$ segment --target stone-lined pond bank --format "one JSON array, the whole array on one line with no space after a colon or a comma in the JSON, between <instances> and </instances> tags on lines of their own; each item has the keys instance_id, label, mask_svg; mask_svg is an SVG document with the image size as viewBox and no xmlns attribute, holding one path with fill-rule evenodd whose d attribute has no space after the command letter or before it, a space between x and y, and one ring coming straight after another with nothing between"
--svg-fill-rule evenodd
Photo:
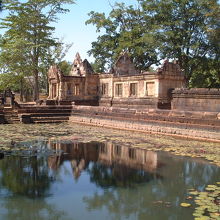
<instances>
[{"instance_id":1,"label":"stone-lined pond bank","mask_svg":"<svg viewBox=\"0 0 220 220\"><path fill-rule=\"evenodd\" d=\"M0 109L0 123L23 123L27 124L32 123L41 123L45 124L66 122L70 121L74 123L81 123L94 126L102 126L102 127L127 130L157 134L169 135L186 138L190 138L211 141L220 142L220 112L190 111L151 109L146 109L146 110L115 107L89 106L65 105L53 105L31 106L25 105L18 109Z\"/></svg>"},{"instance_id":2,"label":"stone-lined pond bank","mask_svg":"<svg viewBox=\"0 0 220 220\"><path fill-rule=\"evenodd\" d=\"M191 138L201 140L220 142L220 120L218 119L219 115L217 112L196 112L161 110L149 109L144 111L140 110L121 108L104 107L84 106L73 106L72 114L69 120L74 123L77 123L95 126L125 130L156 134L169 135L186 138Z\"/></svg>"},{"instance_id":3,"label":"stone-lined pond bank","mask_svg":"<svg viewBox=\"0 0 220 220\"><path fill-rule=\"evenodd\" d=\"M82 116L76 115L78 116L71 116L70 118L70 122L93 126L103 127L108 128L124 130L131 131L147 133L164 135L169 136L174 136L182 138L187 138L206 141L216 142L220 143L220 132L213 130L211 126L209 131L208 126L204 129L200 127L192 126L188 126L179 124L171 124L160 122L150 122L144 123L140 121L133 122L124 120L118 120L111 118L105 119L107 118L103 118L91 116Z\"/></svg>"}]
</instances>

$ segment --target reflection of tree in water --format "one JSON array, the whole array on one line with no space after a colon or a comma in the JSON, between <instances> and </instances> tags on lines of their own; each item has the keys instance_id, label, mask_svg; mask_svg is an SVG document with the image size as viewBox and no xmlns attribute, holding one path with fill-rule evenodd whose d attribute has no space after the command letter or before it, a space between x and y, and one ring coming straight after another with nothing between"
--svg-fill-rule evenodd
<instances>
[{"instance_id":1,"label":"reflection of tree in water","mask_svg":"<svg viewBox=\"0 0 220 220\"><path fill-rule=\"evenodd\" d=\"M89 210L100 210L101 208L105 208L115 217L111 219L121 219L122 215L123 217L127 217L133 214L138 211L138 206L142 203L140 200L140 195L137 194L137 191L131 189L129 193L124 193L124 191L120 188L115 189L117 190L112 189L108 189L102 192L104 193L100 194L95 193L92 198L86 197L84 198L84 202L86 203Z\"/></svg>"},{"instance_id":2,"label":"reflection of tree in water","mask_svg":"<svg viewBox=\"0 0 220 220\"><path fill-rule=\"evenodd\" d=\"M47 164L47 162L44 157L39 158L36 156L26 158L11 156L0 161L0 169L1 175L0 182L1 186L7 189L9 193L16 194L24 195L26 196L35 198L36 197L46 196L51 184L54 180L53 176L49 171Z\"/></svg>"},{"instance_id":3,"label":"reflection of tree in water","mask_svg":"<svg viewBox=\"0 0 220 220\"><path fill-rule=\"evenodd\" d=\"M145 172L141 170L138 170L134 169L118 164L114 164L110 166L105 165L100 163L93 163L85 170L89 173L90 177L90 181L101 187L133 187L137 184L144 183L151 181L151 180L159 178L158 174Z\"/></svg>"},{"instance_id":4,"label":"reflection of tree in water","mask_svg":"<svg viewBox=\"0 0 220 220\"><path fill-rule=\"evenodd\" d=\"M136 219L192 219L192 214L190 208L187 213L186 210L179 207L181 202L185 201L187 189L194 188L200 189L205 185L218 181L220 173L218 167L207 164L196 163L195 161L185 159L176 161L172 158L166 157L164 159L160 157L161 161L165 159L169 165L161 169L160 174L165 178L159 179L151 184L143 184L136 188L127 188L126 190L122 187L106 188L102 192L94 193L94 196L84 197L84 202L86 203L88 210L94 210L107 209L112 219L118 219L130 217ZM113 181L113 185L115 184L115 180L111 178L111 172L105 169L99 172L97 168L92 168L91 177L93 182L96 176L96 182L101 186L107 186L109 182Z\"/></svg>"},{"instance_id":5,"label":"reflection of tree in water","mask_svg":"<svg viewBox=\"0 0 220 220\"><path fill-rule=\"evenodd\" d=\"M202 182L204 183L203 186L201 186L200 190L204 190L205 186L209 183L210 179L211 176L217 179L220 173L216 172L220 169L216 166L214 166L210 164L206 164L203 168L204 169L199 169L197 168L198 166L196 162L191 162L193 161L184 163L185 176L185 180L186 184L190 182L192 187L196 186L197 185ZM198 176L201 177L198 179L193 177Z\"/></svg>"},{"instance_id":6,"label":"reflection of tree in water","mask_svg":"<svg viewBox=\"0 0 220 220\"><path fill-rule=\"evenodd\" d=\"M22 196L23 197L9 198L4 202L4 208L6 212L1 213L1 219L8 220L14 219L19 220L44 220L67 219L64 212L56 209L56 207L47 203L44 199L39 199L41 198L35 199L29 199Z\"/></svg>"}]
</instances>

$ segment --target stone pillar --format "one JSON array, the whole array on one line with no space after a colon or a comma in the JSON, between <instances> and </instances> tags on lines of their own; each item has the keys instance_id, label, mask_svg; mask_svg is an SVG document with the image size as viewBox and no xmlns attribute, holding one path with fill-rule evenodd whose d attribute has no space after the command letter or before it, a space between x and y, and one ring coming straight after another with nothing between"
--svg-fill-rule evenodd
<instances>
[{"instance_id":1,"label":"stone pillar","mask_svg":"<svg viewBox=\"0 0 220 220\"><path fill-rule=\"evenodd\" d=\"M60 91L59 92L60 88L60 83L57 83L56 90L56 101L59 97Z\"/></svg>"},{"instance_id":2,"label":"stone pillar","mask_svg":"<svg viewBox=\"0 0 220 220\"><path fill-rule=\"evenodd\" d=\"M49 90L48 99L51 99L52 97L52 85L53 84L49 83Z\"/></svg>"},{"instance_id":3,"label":"stone pillar","mask_svg":"<svg viewBox=\"0 0 220 220\"><path fill-rule=\"evenodd\" d=\"M65 98L65 83L64 82L60 82L59 85L59 90L58 95L59 93L58 98L60 100L64 100Z\"/></svg>"}]
</instances>

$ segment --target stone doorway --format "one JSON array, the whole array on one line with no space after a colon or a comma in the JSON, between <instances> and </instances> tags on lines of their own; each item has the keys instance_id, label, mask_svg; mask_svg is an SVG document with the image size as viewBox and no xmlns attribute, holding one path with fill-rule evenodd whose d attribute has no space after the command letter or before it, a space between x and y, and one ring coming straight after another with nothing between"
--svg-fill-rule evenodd
<instances>
[{"instance_id":1,"label":"stone doorway","mask_svg":"<svg viewBox=\"0 0 220 220\"><path fill-rule=\"evenodd\" d=\"M56 84L52 84L52 99L56 98L57 94L57 85Z\"/></svg>"}]
</instances>

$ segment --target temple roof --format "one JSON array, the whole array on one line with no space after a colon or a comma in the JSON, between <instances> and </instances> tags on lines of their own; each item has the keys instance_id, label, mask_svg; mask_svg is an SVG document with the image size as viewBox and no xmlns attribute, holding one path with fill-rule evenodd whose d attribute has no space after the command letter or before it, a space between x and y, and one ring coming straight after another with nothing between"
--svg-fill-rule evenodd
<instances>
[{"instance_id":1,"label":"temple roof","mask_svg":"<svg viewBox=\"0 0 220 220\"><path fill-rule=\"evenodd\" d=\"M119 57L115 63L115 64L111 69L111 73L113 73L115 75L134 75L139 74L139 72L135 67L135 66L130 57L128 53L126 52L122 52Z\"/></svg>"},{"instance_id":2,"label":"temple roof","mask_svg":"<svg viewBox=\"0 0 220 220\"><path fill-rule=\"evenodd\" d=\"M60 80L61 76L62 78L62 73L58 66L57 65L54 65L50 66L50 67L48 71L48 79L55 79Z\"/></svg>"},{"instance_id":3,"label":"temple roof","mask_svg":"<svg viewBox=\"0 0 220 220\"><path fill-rule=\"evenodd\" d=\"M183 76L184 74L180 67L180 66L177 61L170 62L167 60L165 60L163 64L157 71L159 74L175 75Z\"/></svg>"},{"instance_id":4,"label":"temple roof","mask_svg":"<svg viewBox=\"0 0 220 220\"><path fill-rule=\"evenodd\" d=\"M73 62L73 64L69 75L72 76L85 76L85 75L94 73L94 72L91 65L86 58L83 62L82 60L79 53L77 53Z\"/></svg>"}]
</instances>

